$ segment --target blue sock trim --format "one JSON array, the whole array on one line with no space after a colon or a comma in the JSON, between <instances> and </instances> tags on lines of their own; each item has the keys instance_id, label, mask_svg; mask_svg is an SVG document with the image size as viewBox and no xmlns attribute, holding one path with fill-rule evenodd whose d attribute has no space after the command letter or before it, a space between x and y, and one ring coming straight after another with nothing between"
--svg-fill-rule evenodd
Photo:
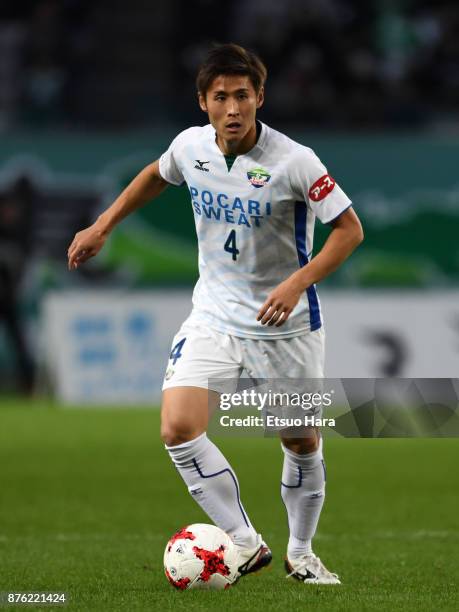
<instances>
[{"instance_id":1,"label":"blue sock trim","mask_svg":"<svg viewBox=\"0 0 459 612\"><path fill-rule=\"evenodd\" d=\"M297 466L298 468L298 483L295 485L288 485L284 484L281 480L281 487L283 486L287 488L297 488L301 487L302 483L303 477L301 466Z\"/></svg>"},{"instance_id":2,"label":"blue sock trim","mask_svg":"<svg viewBox=\"0 0 459 612\"><path fill-rule=\"evenodd\" d=\"M192 462L201 478L210 478L218 476L227 473L231 476L236 489L238 505L247 527L251 527L250 526L249 522L246 516L240 500L240 496L238 484L235 476L229 468L225 468L221 471L206 475L202 472L196 460L193 457Z\"/></svg>"}]
</instances>

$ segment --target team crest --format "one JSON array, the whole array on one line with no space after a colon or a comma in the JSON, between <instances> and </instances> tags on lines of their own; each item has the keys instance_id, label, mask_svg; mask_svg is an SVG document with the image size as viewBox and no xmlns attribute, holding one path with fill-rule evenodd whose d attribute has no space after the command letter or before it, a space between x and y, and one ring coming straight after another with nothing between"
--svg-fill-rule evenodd
<instances>
[{"instance_id":1,"label":"team crest","mask_svg":"<svg viewBox=\"0 0 459 612\"><path fill-rule=\"evenodd\" d=\"M175 372L174 368L172 367L168 367L166 371L165 378L166 381L171 379Z\"/></svg>"},{"instance_id":2,"label":"team crest","mask_svg":"<svg viewBox=\"0 0 459 612\"><path fill-rule=\"evenodd\" d=\"M247 176L250 183L256 188L260 188L270 181L271 175L267 171L262 168L255 168L247 173Z\"/></svg>"}]
</instances>

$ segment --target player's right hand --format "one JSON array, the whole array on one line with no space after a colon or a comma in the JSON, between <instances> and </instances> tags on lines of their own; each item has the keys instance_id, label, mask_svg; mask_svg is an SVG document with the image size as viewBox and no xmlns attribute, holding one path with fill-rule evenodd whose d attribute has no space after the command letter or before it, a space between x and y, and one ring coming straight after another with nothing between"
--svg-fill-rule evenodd
<instances>
[{"instance_id":1,"label":"player's right hand","mask_svg":"<svg viewBox=\"0 0 459 612\"><path fill-rule=\"evenodd\" d=\"M100 226L96 223L76 234L68 250L68 267L70 271L78 268L78 266L97 254L103 246L107 237L107 233L101 230Z\"/></svg>"}]
</instances>

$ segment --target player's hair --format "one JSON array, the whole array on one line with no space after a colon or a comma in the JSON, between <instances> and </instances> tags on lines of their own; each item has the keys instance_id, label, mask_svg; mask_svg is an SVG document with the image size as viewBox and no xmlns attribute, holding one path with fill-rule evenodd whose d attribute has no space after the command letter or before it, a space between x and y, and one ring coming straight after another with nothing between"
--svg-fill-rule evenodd
<instances>
[{"instance_id":1,"label":"player's hair","mask_svg":"<svg viewBox=\"0 0 459 612\"><path fill-rule=\"evenodd\" d=\"M205 97L208 90L214 79L221 75L237 75L248 76L253 85L256 92L258 93L265 82L267 77L267 70L264 64L256 54L234 43L217 44L208 52L207 56L199 68L196 80L197 92Z\"/></svg>"}]
</instances>

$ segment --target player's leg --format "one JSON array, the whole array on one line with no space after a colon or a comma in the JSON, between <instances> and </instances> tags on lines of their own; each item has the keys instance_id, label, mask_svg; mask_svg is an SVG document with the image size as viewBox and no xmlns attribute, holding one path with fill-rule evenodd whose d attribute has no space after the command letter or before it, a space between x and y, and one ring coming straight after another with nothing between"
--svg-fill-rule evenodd
<instances>
[{"instance_id":1,"label":"player's leg","mask_svg":"<svg viewBox=\"0 0 459 612\"><path fill-rule=\"evenodd\" d=\"M174 387L163 390L161 435L167 450L175 466L185 482L191 495L215 524L229 534L235 543L243 547L253 548L257 544L258 536L249 519L241 501L238 481L234 471L221 451L206 435L209 413L209 393L206 388L190 387ZM210 396L214 401L218 401L218 394L210 392Z\"/></svg>"},{"instance_id":2,"label":"player's leg","mask_svg":"<svg viewBox=\"0 0 459 612\"><path fill-rule=\"evenodd\" d=\"M296 558L312 551L311 542L316 530L325 496L325 472L322 451L322 443L318 429L314 427L304 427L300 432L297 428L280 430L284 458L281 485L281 493L287 512L290 531L287 554L289 558ZM323 375L324 336L322 329L305 335L281 340L257 341L245 341L245 363L246 369L251 377L270 379L269 387L276 392L290 394L294 393L299 394L317 390L316 385L320 386ZM285 416L299 416L289 413ZM311 384L315 389L308 389ZM307 379L312 379L309 384Z\"/></svg>"},{"instance_id":3,"label":"player's leg","mask_svg":"<svg viewBox=\"0 0 459 612\"><path fill-rule=\"evenodd\" d=\"M289 539L287 548L286 569L290 575L306 583L325 584L340 584L338 576L328 571L312 549L312 541L316 532L325 499L326 472L323 454L323 440L318 429L314 427L305 427L294 432L287 430L280 431L281 443L284 456L281 483L281 495L287 511L289 528ZM323 376L324 348L324 338L323 329L293 339L292 345L296 345L295 352L302 356L304 366L294 375L298 376L302 368L306 386L308 379L312 379L311 384L316 385ZM320 412L313 416L320 417Z\"/></svg>"},{"instance_id":4,"label":"player's leg","mask_svg":"<svg viewBox=\"0 0 459 612\"><path fill-rule=\"evenodd\" d=\"M314 553L312 549L312 541L316 531L325 498L325 489L326 473L322 450L322 441L317 428L305 428L304 438L288 438L284 432L281 436L284 458L281 483L281 495L287 511L289 528L289 538L285 566L289 575L306 583L321 584L340 584L338 576L328 571L321 561Z\"/></svg>"},{"instance_id":5,"label":"player's leg","mask_svg":"<svg viewBox=\"0 0 459 612\"><path fill-rule=\"evenodd\" d=\"M287 511L289 528L289 539L287 551L287 558L297 558L312 551L312 540L316 531L325 496L325 467L322 452L322 446L319 433L317 428L309 427L302 432L303 437L289 437L288 430L280 433L284 457L281 481L281 495Z\"/></svg>"},{"instance_id":6,"label":"player's leg","mask_svg":"<svg viewBox=\"0 0 459 612\"><path fill-rule=\"evenodd\" d=\"M167 451L193 497L215 524L229 534L237 544L250 550L258 544L260 539L250 521L241 501L238 481L234 471L222 453L207 437L206 433L209 417L209 401L218 401L218 393L208 391L209 379L223 379L230 381L237 380L241 374L240 353L237 341L229 336L185 322L174 339L163 387L162 422L161 430Z\"/></svg>"},{"instance_id":7,"label":"player's leg","mask_svg":"<svg viewBox=\"0 0 459 612\"><path fill-rule=\"evenodd\" d=\"M305 583L318 584L340 584L340 580L336 574L330 572L312 550L312 541L316 531L325 498L325 489L326 473L322 450L322 441L316 428L305 428L304 438L288 438L284 432L281 436L284 459L281 483L281 495L287 511L289 528L289 537L285 567L289 575Z\"/></svg>"},{"instance_id":8,"label":"player's leg","mask_svg":"<svg viewBox=\"0 0 459 612\"><path fill-rule=\"evenodd\" d=\"M281 432L282 447L284 458L281 483L281 494L287 511L290 534L288 543L287 562L291 561L296 566L289 568L289 573L304 580L310 579L312 572L304 568L305 564L313 566L320 575L316 580L322 583L336 583L337 577L326 570L312 551L311 543L316 531L325 497L325 466L322 453L322 440L316 427L305 427L300 433L296 427L293 431L287 429ZM287 339L266 341L245 341L245 367L250 376L257 379L271 379L274 390L286 393L308 391L302 387L311 379L311 385L320 384L319 379L323 379L324 357L324 333L321 329L305 335Z\"/></svg>"}]
</instances>

